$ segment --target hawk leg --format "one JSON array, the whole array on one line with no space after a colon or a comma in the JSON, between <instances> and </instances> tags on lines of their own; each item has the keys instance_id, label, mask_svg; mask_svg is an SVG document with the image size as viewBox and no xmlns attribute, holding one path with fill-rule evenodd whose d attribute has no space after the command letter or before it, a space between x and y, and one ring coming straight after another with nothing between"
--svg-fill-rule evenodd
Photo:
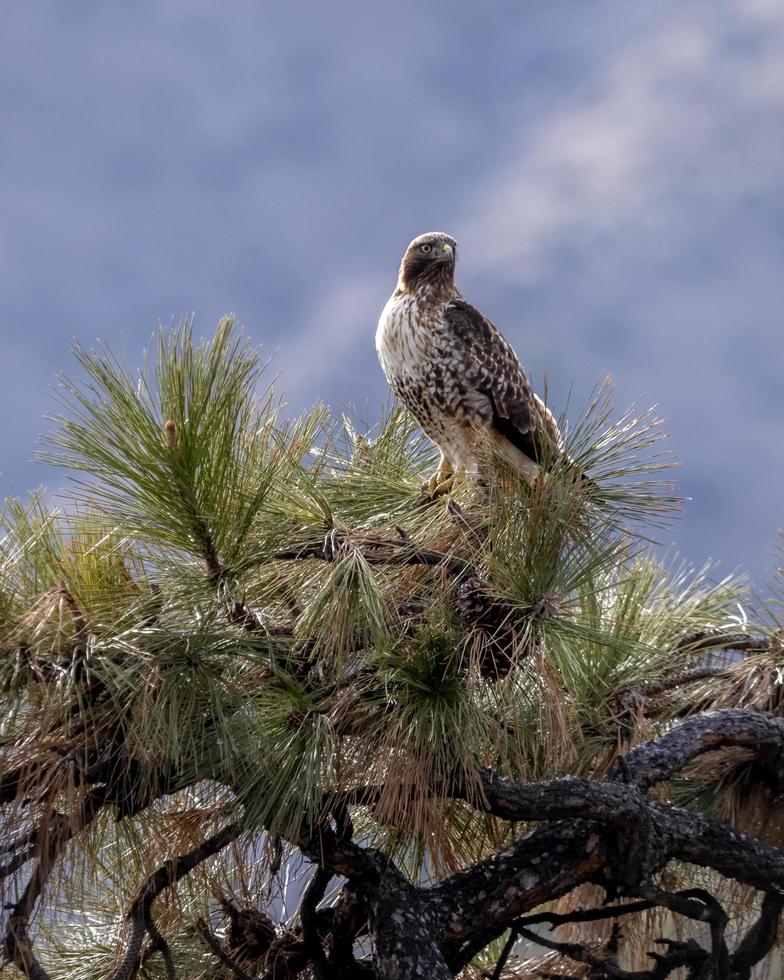
<instances>
[{"instance_id":1,"label":"hawk leg","mask_svg":"<svg viewBox=\"0 0 784 980\"><path fill-rule=\"evenodd\" d=\"M439 489L453 477L453 473L451 465L442 454L440 461L436 470L423 486L423 492L436 496L448 491Z\"/></svg>"},{"instance_id":2,"label":"hawk leg","mask_svg":"<svg viewBox=\"0 0 784 980\"><path fill-rule=\"evenodd\" d=\"M460 485L466 481L467 477L464 471L460 470L449 474L446 479L439 483L435 491L435 495L444 495L449 494Z\"/></svg>"},{"instance_id":3,"label":"hawk leg","mask_svg":"<svg viewBox=\"0 0 784 980\"><path fill-rule=\"evenodd\" d=\"M466 479L465 474L461 470L453 471L452 465L442 456L437 469L423 487L423 492L433 497L449 494L458 485Z\"/></svg>"}]
</instances>

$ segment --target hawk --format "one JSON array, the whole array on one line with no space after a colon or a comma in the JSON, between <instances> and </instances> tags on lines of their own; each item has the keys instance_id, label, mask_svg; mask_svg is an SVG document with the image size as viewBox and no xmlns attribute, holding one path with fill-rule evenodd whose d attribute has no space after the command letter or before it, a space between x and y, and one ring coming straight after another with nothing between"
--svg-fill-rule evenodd
<instances>
[{"instance_id":1,"label":"hawk","mask_svg":"<svg viewBox=\"0 0 784 980\"><path fill-rule=\"evenodd\" d=\"M413 239L402 258L397 285L381 314L376 334L376 351L389 384L442 454L437 469L426 486L433 493L447 493L464 474L479 475L481 463L481 439L488 433L510 464L531 483L538 474L542 460L551 460L561 452L562 438L552 414L534 393L515 352L494 324L466 301L455 284L456 241L446 233L430 232Z\"/></svg>"}]
</instances>

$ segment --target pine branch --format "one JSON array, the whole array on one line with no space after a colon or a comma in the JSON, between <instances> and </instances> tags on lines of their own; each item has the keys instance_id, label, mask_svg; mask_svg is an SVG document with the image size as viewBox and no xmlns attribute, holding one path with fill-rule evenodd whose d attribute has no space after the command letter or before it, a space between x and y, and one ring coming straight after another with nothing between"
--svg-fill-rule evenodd
<instances>
[{"instance_id":1,"label":"pine branch","mask_svg":"<svg viewBox=\"0 0 784 980\"><path fill-rule=\"evenodd\" d=\"M661 431L653 414L628 412L615 422L605 386L568 431L563 463L530 487L491 467L491 491L467 485L445 507L424 505L414 491L431 448L400 411L365 438L347 421L342 441L319 410L292 424L279 422L276 397L255 398L260 361L226 319L211 342L196 346L189 326L159 335L157 353L137 379L106 350L78 353L88 384L64 384L69 410L59 422L58 461L85 473L77 491L91 514L59 518L38 506L9 505L0 543L0 683L9 715L2 727L0 805L5 804L2 876L28 874L27 912L41 902L51 839L67 840L52 803L70 824L72 806L116 804L116 819L165 840L170 821L201 821L212 805L230 800L244 823L285 839L319 867L301 902L301 930L276 928L250 901L229 909L232 925L225 949L206 925L217 896L194 880L202 940L224 968L247 980L247 962L265 962L266 976L449 975L508 928L627 917L657 905L710 927L711 947L671 943L636 980L660 980L677 967L742 980L774 945L784 889L784 850L696 812L649 800L648 789L675 778L697 784L696 760L718 748L740 749L755 787L784 771L784 721L756 712L723 712L690 719L637 747L603 780L619 750L618 723L652 716L650 700L701 680L784 715L774 667L781 640L774 630L737 628L737 603L749 607L737 582L665 568L641 554L650 526L666 518L678 499L651 476L665 461L648 453ZM183 939L191 910L172 904L164 936L153 916L155 898L224 845L230 826L156 871L133 896L119 976L128 980L155 954L170 978L189 960ZM759 916L731 955L726 948L727 917L710 890L667 894L651 884L672 861L706 868L705 882L731 878L766 892ZM123 835L103 820L62 870L65 888L109 889L94 853ZM605 905L564 916L533 911L586 882L605 888ZM722 650L767 654L762 678L730 668L728 684L713 654ZM5 949L35 971L25 908L19 908ZM252 847L236 858L242 888L278 875ZM596 976L619 974L616 930L607 948L577 952ZM247 957L233 941L254 911L261 941ZM332 875L348 879L337 907L317 909ZM354 939L367 933L374 958L355 962ZM55 944L73 925L53 916ZM569 469L590 471L591 485L578 484ZM425 863L437 883L418 887ZM539 825L515 839L517 822Z\"/></svg>"},{"instance_id":2,"label":"pine branch","mask_svg":"<svg viewBox=\"0 0 784 980\"><path fill-rule=\"evenodd\" d=\"M360 536L356 538L330 535L324 541L307 543L273 552L269 557L276 561L296 561L311 558L330 562L335 560L336 555L341 547L358 548L365 560L372 565L402 565L434 567L442 567L454 576L474 572L472 564L453 555L415 545L406 531L406 536L398 540L374 536Z\"/></svg>"},{"instance_id":3,"label":"pine branch","mask_svg":"<svg viewBox=\"0 0 784 980\"><path fill-rule=\"evenodd\" d=\"M238 980L258 980L258 978L248 973L227 953L218 939L210 929L207 923L203 918L199 918L196 923L196 930L199 937L222 964L227 967Z\"/></svg>"},{"instance_id":4,"label":"pine branch","mask_svg":"<svg viewBox=\"0 0 784 980\"><path fill-rule=\"evenodd\" d=\"M218 853L239 836L241 829L238 824L229 824L189 852L169 860L150 876L138 891L127 914L132 929L124 957L113 975L111 980L132 980L139 968L142 941L148 932L156 946L156 935L161 938L152 918L152 906L158 896L193 870L199 864Z\"/></svg>"},{"instance_id":5,"label":"pine branch","mask_svg":"<svg viewBox=\"0 0 784 980\"><path fill-rule=\"evenodd\" d=\"M747 748L759 759L780 770L784 765L784 720L766 714L735 709L725 709L684 720L659 739L641 744L625 756L623 773L617 772L613 778L631 782L643 790L672 777L700 755L722 747L731 746Z\"/></svg>"}]
</instances>

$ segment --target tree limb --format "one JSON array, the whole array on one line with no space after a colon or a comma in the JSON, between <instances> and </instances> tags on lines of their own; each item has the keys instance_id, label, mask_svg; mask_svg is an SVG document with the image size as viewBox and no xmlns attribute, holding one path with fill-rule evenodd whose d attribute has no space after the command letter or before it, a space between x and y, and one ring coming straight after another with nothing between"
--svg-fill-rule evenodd
<instances>
[{"instance_id":1,"label":"tree limb","mask_svg":"<svg viewBox=\"0 0 784 980\"><path fill-rule=\"evenodd\" d=\"M203 918L198 918L196 925L196 930L199 937L221 963L227 967L240 980L257 980L257 978L247 972L227 953L218 939L210 929L207 923Z\"/></svg>"},{"instance_id":2,"label":"tree limb","mask_svg":"<svg viewBox=\"0 0 784 980\"><path fill-rule=\"evenodd\" d=\"M316 909L319 902L323 897L327 887L333 876L332 872L321 868L316 868L312 878L305 890L300 905L300 917L302 928L303 942L306 952L312 961L314 980L329 980L329 964L318 934L316 918Z\"/></svg>"},{"instance_id":3,"label":"tree limb","mask_svg":"<svg viewBox=\"0 0 784 980\"><path fill-rule=\"evenodd\" d=\"M474 567L471 563L450 554L427 548L419 547L404 538L398 539L387 539L376 536L370 536L351 541L351 545L359 549L363 557L369 564L388 565L418 565L444 568L453 575L466 574L474 571ZM313 558L325 561L334 561L336 554L334 546L329 546L323 541L317 541L279 550L271 554L270 559L278 561L289 561Z\"/></svg>"},{"instance_id":4,"label":"tree limb","mask_svg":"<svg viewBox=\"0 0 784 980\"><path fill-rule=\"evenodd\" d=\"M629 780L644 792L655 784L667 780L680 771L699 755L727 746L743 747L752 750L758 758L780 768L784 766L784 719L760 712L737 709L724 709L696 716L685 720L657 739L643 743L630 751L624 758L626 775L616 772L611 778Z\"/></svg>"},{"instance_id":5,"label":"tree limb","mask_svg":"<svg viewBox=\"0 0 784 980\"><path fill-rule=\"evenodd\" d=\"M150 933L153 943L155 929L151 914L152 905L159 894L188 874L199 864L218 853L239 836L240 830L239 824L231 823L187 853L169 860L155 871L139 889L127 914L132 929L125 956L113 975L111 980L130 980L137 973L142 942L146 933Z\"/></svg>"},{"instance_id":6,"label":"tree limb","mask_svg":"<svg viewBox=\"0 0 784 980\"><path fill-rule=\"evenodd\" d=\"M740 941L730 957L733 980L749 980L753 966L760 962L775 946L781 913L784 908L784 896L779 892L768 891L764 895L759 916Z\"/></svg>"}]
</instances>

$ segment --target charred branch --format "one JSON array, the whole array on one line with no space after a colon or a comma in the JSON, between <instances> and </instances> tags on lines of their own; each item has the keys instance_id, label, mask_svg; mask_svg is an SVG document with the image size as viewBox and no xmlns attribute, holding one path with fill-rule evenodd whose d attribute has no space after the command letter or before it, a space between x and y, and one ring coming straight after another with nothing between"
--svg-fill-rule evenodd
<instances>
[{"instance_id":1,"label":"charred branch","mask_svg":"<svg viewBox=\"0 0 784 980\"><path fill-rule=\"evenodd\" d=\"M724 709L685 720L658 739L641 744L626 755L624 773L616 772L614 779L630 780L643 792L657 783L665 781L684 769L692 760L705 753L727 746L742 747L751 750L757 758L778 769L784 767L784 720L765 713L735 709Z\"/></svg>"}]
</instances>

